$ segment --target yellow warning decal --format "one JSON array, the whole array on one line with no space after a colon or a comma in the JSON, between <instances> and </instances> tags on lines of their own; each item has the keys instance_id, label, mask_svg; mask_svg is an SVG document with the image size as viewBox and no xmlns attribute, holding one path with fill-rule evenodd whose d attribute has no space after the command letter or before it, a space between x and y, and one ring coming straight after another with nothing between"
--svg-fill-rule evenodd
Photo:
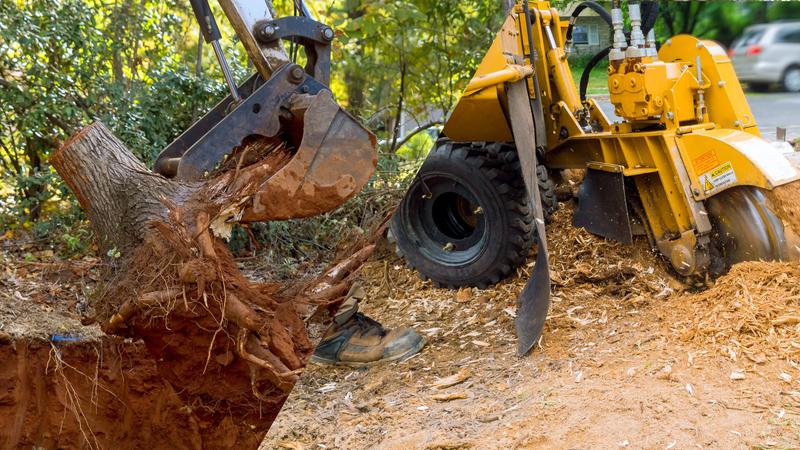
<instances>
[{"instance_id":1,"label":"yellow warning decal","mask_svg":"<svg viewBox=\"0 0 800 450\"><path fill-rule=\"evenodd\" d=\"M709 194L736 183L737 179L732 163L729 161L710 170L698 177L700 184L704 187L705 194Z\"/></svg>"},{"instance_id":2,"label":"yellow warning decal","mask_svg":"<svg viewBox=\"0 0 800 450\"><path fill-rule=\"evenodd\" d=\"M733 171L731 162L728 162L710 171L710 174L712 178L717 178L724 174L728 172L732 172Z\"/></svg>"}]
</instances>

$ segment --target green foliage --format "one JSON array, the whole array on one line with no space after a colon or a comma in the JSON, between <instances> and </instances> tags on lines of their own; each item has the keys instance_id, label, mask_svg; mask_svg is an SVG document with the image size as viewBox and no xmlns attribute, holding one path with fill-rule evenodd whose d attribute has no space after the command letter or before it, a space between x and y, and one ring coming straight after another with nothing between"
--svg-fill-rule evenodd
<instances>
[{"instance_id":1,"label":"green foliage","mask_svg":"<svg viewBox=\"0 0 800 450\"><path fill-rule=\"evenodd\" d=\"M660 4L661 12L656 30L662 38L683 33L692 34L703 38L716 40L725 45L730 45L742 32L746 27L753 24L782 19L800 19L800 3L796 2L750 1L668 1L662 0Z\"/></svg>"},{"instance_id":2,"label":"green foliage","mask_svg":"<svg viewBox=\"0 0 800 450\"><path fill-rule=\"evenodd\" d=\"M126 1L114 3L88 0L44 0L16 1L0 1L0 174L11 198L3 202L3 208L30 222L36 222L45 210L44 204L52 198L58 205L65 192L59 179L46 162L50 153L79 128L97 119L103 120L144 161L151 162L158 152L221 96L224 86L201 71L198 76L192 62L196 49L179 43L196 42L194 29L186 27L189 17L184 5L169 1ZM235 65L243 75L243 63Z\"/></svg>"},{"instance_id":3,"label":"green foliage","mask_svg":"<svg viewBox=\"0 0 800 450\"><path fill-rule=\"evenodd\" d=\"M432 135L432 133L427 133L421 132L410 138L408 142L397 150L396 154L406 160L415 160L424 159L432 148L435 143L435 139Z\"/></svg>"},{"instance_id":4,"label":"green foliage","mask_svg":"<svg viewBox=\"0 0 800 450\"><path fill-rule=\"evenodd\" d=\"M389 152L396 151L403 136L399 135L399 122L402 116L422 125L429 123L432 112L447 112L452 108L490 45L504 17L502 9L496 0L474 0L469 2L452 0L385 0L375 1L346 0L335 2L327 12L327 21L337 28L342 36L335 50L334 58L338 71L333 88L350 111L363 119L368 126L377 133L384 149Z\"/></svg>"}]
</instances>

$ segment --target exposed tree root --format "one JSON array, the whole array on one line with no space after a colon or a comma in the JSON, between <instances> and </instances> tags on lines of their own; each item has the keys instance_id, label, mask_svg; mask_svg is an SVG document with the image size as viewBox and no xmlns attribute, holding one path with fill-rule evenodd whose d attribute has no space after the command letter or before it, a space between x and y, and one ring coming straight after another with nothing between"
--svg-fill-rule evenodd
<instances>
[{"instance_id":1,"label":"exposed tree root","mask_svg":"<svg viewBox=\"0 0 800 450\"><path fill-rule=\"evenodd\" d=\"M102 125L95 125L81 132L51 158L54 166L77 195L105 246L122 250L104 288L91 300L95 316L106 333L143 339L158 365L159 373L178 390L180 396L204 422L213 427L226 417L259 432L266 430L264 410L278 409L300 374L312 350L304 319L309 305L328 306L344 298L352 283L352 277L375 249L367 239L348 250L348 255L317 279L279 288L251 282L241 274L228 248L212 231L224 229L266 180L291 158L285 146L253 141L240 154L235 165L203 183L182 184L151 175ZM242 163L249 154L259 154L261 159L246 167ZM85 161L105 161L109 167L82 167Z\"/></svg>"}]
</instances>

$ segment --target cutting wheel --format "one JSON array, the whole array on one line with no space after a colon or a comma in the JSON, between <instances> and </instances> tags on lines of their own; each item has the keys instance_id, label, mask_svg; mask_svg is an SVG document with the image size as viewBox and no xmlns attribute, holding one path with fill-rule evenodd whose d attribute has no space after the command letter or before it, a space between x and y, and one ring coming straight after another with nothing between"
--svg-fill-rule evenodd
<instances>
[{"instance_id":1,"label":"cutting wheel","mask_svg":"<svg viewBox=\"0 0 800 450\"><path fill-rule=\"evenodd\" d=\"M712 260L710 270L713 275L723 274L735 263L756 260L773 261L800 260L800 241L795 233L785 226L762 190L754 187L741 186L729 189L707 200L706 205L713 229L712 238Z\"/></svg>"}]
</instances>

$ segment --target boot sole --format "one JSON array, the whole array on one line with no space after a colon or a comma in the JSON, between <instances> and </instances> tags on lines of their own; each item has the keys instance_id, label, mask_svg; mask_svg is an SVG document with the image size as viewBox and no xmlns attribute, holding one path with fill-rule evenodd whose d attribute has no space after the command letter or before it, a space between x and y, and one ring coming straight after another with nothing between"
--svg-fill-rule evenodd
<instances>
[{"instance_id":1,"label":"boot sole","mask_svg":"<svg viewBox=\"0 0 800 450\"><path fill-rule=\"evenodd\" d=\"M427 341L423 336L418 345L401 354L368 362L342 361L331 360L312 355L309 362L321 365L343 366L346 367L359 368L370 367L390 362L406 359L418 353L424 347Z\"/></svg>"}]
</instances>

